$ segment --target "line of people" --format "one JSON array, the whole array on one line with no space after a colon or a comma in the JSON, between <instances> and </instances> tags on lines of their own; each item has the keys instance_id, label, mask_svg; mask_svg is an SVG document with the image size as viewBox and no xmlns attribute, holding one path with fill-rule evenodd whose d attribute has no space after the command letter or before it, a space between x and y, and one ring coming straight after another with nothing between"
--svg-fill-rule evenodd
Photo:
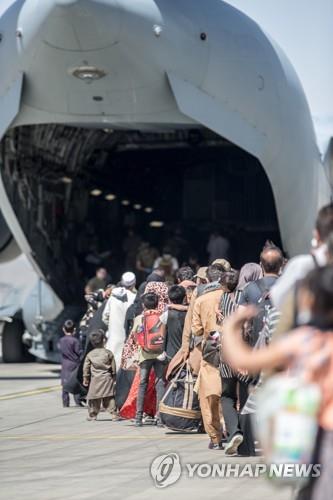
<instances>
[{"instance_id":1,"label":"line of people","mask_svg":"<svg viewBox=\"0 0 333 500\"><path fill-rule=\"evenodd\" d=\"M170 373L189 357L192 371L197 378L196 388L199 398L204 427L210 438L209 448L222 449L222 435L227 434L226 453L234 454L243 440L243 428L239 421L239 412L245 403L250 379L229 369L225 363L218 362L216 367L205 358L205 351L216 332L222 333L224 319L241 304L252 300L254 304L261 295L261 286L268 289L278 277L283 261L282 251L271 245L265 248L261 256L261 264L246 264L239 273L231 268L230 263L224 259L217 259L212 265L199 269L196 275L190 267L181 268L177 274L178 285L167 286L163 268L157 268L135 292L135 275L130 272L123 274L120 286L87 296L88 310L81 323L80 333L86 352L92 347L96 347L94 336L97 330L103 330L105 335L105 349L112 352L117 374L117 404L119 411L124 404L133 381L134 368L138 368L139 376L135 397L136 407L135 411L136 425L142 425L144 413L144 399L151 370L155 372L156 404L154 416L156 423L160 425L158 408L166 386L166 373L170 364ZM148 352L134 340L143 326L145 311L156 311L165 327L163 352ZM251 439L243 443L244 454L255 454L254 445ZM124 358L124 351L128 359L128 344L133 346L130 355L133 362L130 367ZM85 366L84 384L90 380ZM255 283L253 290L245 285L251 282ZM96 417L95 405L89 417ZM253 334L248 338L254 344ZM110 360L110 373L113 372Z\"/></svg>"},{"instance_id":2,"label":"line of people","mask_svg":"<svg viewBox=\"0 0 333 500\"><path fill-rule=\"evenodd\" d=\"M168 383L179 368L187 361L194 377L204 428L209 437L208 447L213 450L224 450L227 455L251 456L256 454L251 416L256 413L256 401L252 396L277 369L288 370L302 361L310 379L315 381L323 397L318 414L318 434L315 453L324 465L324 470L319 479L311 481L300 493L299 499L325 499L333 478L332 457L333 409L332 375L333 371L333 314L333 205L328 205L319 211L314 232L315 245L310 254L293 258L287 264L281 250L271 242L267 242L260 255L259 263L248 263L238 272L224 259L217 259L208 267L200 268L195 275L191 268L180 268L177 273L177 284L170 286L166 283L163 268L156 268L136 292L135 274L129 272L124 274L119 287L102 291L95 311L81 328L81 337L86 336L86 356L83 365L83 382L89 389L88 396L89 418L95 419L102 404L117 419L118 415L135 417L136 426L142 426L146 407L157 425L162 425L159 407ZM153 327L149 329L146 325L154 318ZM127 411L129 398L132 411ZM152 336L149 345L148 332Z\"/></svg>"}]
</instances>

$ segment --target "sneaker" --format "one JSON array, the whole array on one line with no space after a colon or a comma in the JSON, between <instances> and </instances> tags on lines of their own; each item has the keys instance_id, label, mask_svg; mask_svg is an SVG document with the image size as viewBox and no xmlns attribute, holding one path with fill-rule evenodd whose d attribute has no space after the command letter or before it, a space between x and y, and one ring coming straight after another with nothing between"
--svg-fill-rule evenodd
<instances>
[{"instance_id":1,"label":"sneaker","mask_svg":"<svg viewBox=\"0 0 333 500\"><path fill-rule=\"evenodd\" d=\"M149 415L144 414L143 418L143 422L146 424L154 425L155 423L155 418Z\"/></svg>"},{"instance_id":2,"label":"sneaker","mask_svg":"<svg viewBox=\"0 0 333 500\"><path fill-rule=\"evenodd\" d=\"M232 455L236 455L238 451L238 447L242 444L243 440L243 436L240 434L235 434L227 444L226 443L225 450L225 454L230 456Z\"/></svg>"},{"instance_id":3,"label":"sneaker","mask_svg":"<svg viewBox=\"0 0 333 500\"><path fill-rule=\"evenodd\" d=\"M223 448L221 444L222 443L214 443L211 441L210 440L208 447L211 450L222 450Z\"/></svg>"},{"instance_id":4,"label":"sneaker","mask_svg":"<svg viewBox=\"0 0 333 500\"><path fill-rule=\"evenodd\" d=\"M156 417L154 419L154 424L158 427L164 427L164 426L161 421L160 418Z\"/></svg>"},{"instance_id":5,"label":"sneaker","mask_svg":"<svg viewBox=\"0 0 333 500\"><path fill-rule=\"evenodd\" d=\"M88 416L87 419L87 421L96 421L97 419L97 417L92 417Z\"/></svg>"}]
</instances>

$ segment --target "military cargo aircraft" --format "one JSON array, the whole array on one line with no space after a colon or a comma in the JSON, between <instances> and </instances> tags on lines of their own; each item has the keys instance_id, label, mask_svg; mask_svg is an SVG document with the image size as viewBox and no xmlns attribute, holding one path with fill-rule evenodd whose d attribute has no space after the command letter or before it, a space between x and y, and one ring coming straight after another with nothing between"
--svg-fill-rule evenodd
<instances>
[{"instance_id":1,"label":"military cargo aircraft","mask_svg":"<svg viewBox=\"0 0 333 500\"><path fill-rule=\"evenodd\" d=\"M62 320L75 312L79 296L80 256L88 230L85 222L89 213L94 212L95 224L90 236L103 240L106 230L95 199L102 196L105 201L120 200L113 217L124 217L128 198L123 177L138 196L140 173L127 179L126 164L138 161L143 170L146 161L154 164L149 151L164 165L165 151L171 151L169 161L176 166L202 155L215 165L215 176L209 185L222 186L227 178L219 179L219 168L228 163L229 172L245 179L260 168L267 181L270 202L256 196L258 225L271 204L284 248L291 255L308 250L316 210L329 200L331 192L330 141L332 131L330 109L320 117L320 153L309 102L295 69L299 62L294 47L305 42L296 38L286 40L284 30L308 26L311 10L325 12L326 1L304 2L297 14L288 11L288 2L271 0L254 1L190 0L2 0L0 6L0 134L1 141L0 172L0 280L3 357L8 362L23 360L22 338L29 338L30 353L45 359L57 360L56 340ZM202 206L209 204L210 191L204 174L191 180ZM118 169L119 194L112 191L112 169ZM310 36L330 36L318 24ZM245 206L242 213L247 217L255 202ZM312 61L321 54L312 54L308 61L309 73ZM231 158L230 150L237 151L237 161ZM226 197L233 190L224 185ZM293 56L293 65L288 59L289 48ZM223 215L228 210L222 198ZM245 187L239 203L247 196ZM311 93L320 93L320 84ZM187 212L196 212L193 205Z\"/></svg>"}]
</instances>

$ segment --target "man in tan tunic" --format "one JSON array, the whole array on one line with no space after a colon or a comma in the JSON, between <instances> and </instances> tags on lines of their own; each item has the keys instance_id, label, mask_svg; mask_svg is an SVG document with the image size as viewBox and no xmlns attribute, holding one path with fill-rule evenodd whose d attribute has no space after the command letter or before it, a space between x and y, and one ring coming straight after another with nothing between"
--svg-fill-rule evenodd
<instances>
[{"instance_id":1,"label":"man in tan tunic","mask_svg":"<svg viewBox=\"0 0 333 500\"><path fill-rule=\"evenodd\" d=\"M185 360L189 357L191 367L194 373L198 375L201 359L200 346L196 347L190 352L190 346L192 335L192 322L194 306L196 300L203 292L208 282L207 273L208 267L200 267L197 273L194 277L196 280L197 288L193 291L187 314L186 313L182 339L182 359ZM229 271L231 267L230 263L224 259L218 259L213 262L213 266L218 265L221 271Z\"/></svg>"},{"instance_id":2,"label":"man in tan tunic","mask_svg":"<svg viewBox=\"0 0 333 500\"><path fill-rule=\"evenodd\" d=\"M98 330L90 334L90 341L94 348L93 350L89 352L85 359L83 369L83 386L89 386L87 397L88 405L88 420L96 420L102 404L104 409L110 412L114 421L118 419L116 410L115 397L116 365L113 353L105 348L104 345L106 339L103 330Z\"/></svg>"},{"instance_id":3,"label":"man in tan tunic","mask_svg":"<svg viewBox=\"0 0 333 500\"><path fill-rule=\"evenodd\" d=\"M221 445L222 435L220 419L220 399L222 391L221 377L219 368L202 359L196 387L197 387L204 426L206 431L210 438L209 449L221 449ZM207 276L209 283L205 288L202 294L196 299L194 304L191 328L193 336L203 336L203 344L211 333L219 331L220 327L217 323L217 317L216 312L222 296L223 290L220 281L222 272L212 264L207 271Z\"/></svg>"}]
</instances>

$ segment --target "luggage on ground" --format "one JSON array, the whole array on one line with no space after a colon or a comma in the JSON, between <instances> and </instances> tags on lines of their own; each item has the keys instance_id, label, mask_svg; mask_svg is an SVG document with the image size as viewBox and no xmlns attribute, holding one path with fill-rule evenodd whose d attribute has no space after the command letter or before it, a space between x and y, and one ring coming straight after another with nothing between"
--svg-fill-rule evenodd
<instances>
[{"instance_id":1,"label":"luggage on ground","mask_svg":"<svg viewBox=\"0 0 333 500\"><path fill-rule=\"evenodd\" d=\"M196 379L193 375L190 368L188 360L178 371L176 375L170 382L167 387L166 391L159 405L160 417L162 423L171 430L187 432L194 431L198 431L201 421L201 412L198 397L194 389Z\"/></svg>"}]
</instances>

